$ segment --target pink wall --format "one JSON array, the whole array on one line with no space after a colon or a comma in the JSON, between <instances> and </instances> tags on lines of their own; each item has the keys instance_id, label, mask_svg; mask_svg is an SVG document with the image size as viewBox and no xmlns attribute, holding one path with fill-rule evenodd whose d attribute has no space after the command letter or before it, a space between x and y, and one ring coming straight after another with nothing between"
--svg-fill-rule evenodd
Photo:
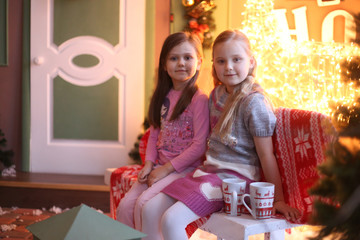
<instances>
[{"instance_id":1,"label":"pink wall","mask_svg":"<svg viewBox=\"0 0 360 240\"><path fill-rule=\"evenodd\" d=\"M14 159L17 169L21 169L21 104L22 60L22 26L23 16L22 12L23 8L23 0L8 0L8 66L0 66L0 128L4 133L7 140L7 149L12 149L15 153Z\"/></svg>"},{"instance_id":2,"label":"pink wall","mask_svg":"<svg viewBox=\"0 0 360 240\"><path fill-rule=\"evenodd\" d=\"M162 46L166 38L170 33L169 25L170 21L170 1L156 0L155 25L155 57L154 55L156 66L157 66Z\"/></svg>"}]
</instances>

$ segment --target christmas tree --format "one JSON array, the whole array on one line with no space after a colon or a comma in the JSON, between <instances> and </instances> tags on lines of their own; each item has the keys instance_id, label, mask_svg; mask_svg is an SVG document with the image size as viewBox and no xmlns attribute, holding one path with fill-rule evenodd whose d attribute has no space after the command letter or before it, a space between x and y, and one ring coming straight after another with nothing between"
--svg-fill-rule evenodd
<instances>
[{"instance_id":1,"label":"christmas tree","mask_svg":"<svg viewBox=\"0 0 360 240\"><path fill-rule=\"evenodd\" d=\"M339 135L336 141L328 149L328 156L325 163L318 167L321 177L317 185L311 189L310 193L317 199L314 204L314 210L313 219L314 223L323 226L320 231L317 237L313 238L319 240L329 236L333 239L352 240L356 240L360 239L360 230L359 226L360 218L360 121L360 98L353 100L353 103L345 105L338 103L333 110L333 121L338 130ZM343 81L352 84L360 88L360 56L346 59L341 68ZM360 14L355 17L359 24ZM359 44L358 39L355 43Z\"/></svg>"},{"instance_id":2,"label":"christmas tree","mask_svg":"<svg viewBox=\"0 0 360 240\"><path fill-rule=\"evenodd\" d=\"M12 159L13 155L13 151L11 150L5 150L3 149L7 147L6 146L7 141L4 137L4 134L0 128L0 131L0 168L0 173L3 167L4 168L8 168L12 166L13 164ZM1 166L2 165L4 166Z\"/></svg>"}]
</instances>

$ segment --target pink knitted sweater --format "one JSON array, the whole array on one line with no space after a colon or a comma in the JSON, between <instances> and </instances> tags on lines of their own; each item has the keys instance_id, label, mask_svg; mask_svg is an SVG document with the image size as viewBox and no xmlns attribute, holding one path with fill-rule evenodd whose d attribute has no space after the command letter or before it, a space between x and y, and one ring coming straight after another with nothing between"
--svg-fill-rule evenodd
<instances>
[{"instance_id":1,"label":"pink knitted sweater","mask_svg":"<svg viewBox=\"0 0 360 240\"><path fill-rule=\"evenodd\" d=\"M182 92L171 89L169 92L164 102L161 113L161 128L154 129L153 127L150 127L150 133L146 153L146 160L162 165L170 161L177 172L181 172L188 167L198 167L203 161L206 148L206 142L209 132L209 117L208 98L205 94L198 90L193 97L191 103L177 119L173 121L169 121L174 108Z\"/></svg>"}]
</instances>

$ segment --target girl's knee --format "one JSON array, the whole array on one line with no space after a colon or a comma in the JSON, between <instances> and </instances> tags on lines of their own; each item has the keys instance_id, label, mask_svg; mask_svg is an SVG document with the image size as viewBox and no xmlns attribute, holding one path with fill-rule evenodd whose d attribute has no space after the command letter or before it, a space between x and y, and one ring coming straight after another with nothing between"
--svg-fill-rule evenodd
<instances>
[{"instance_id":1,"label":"girl's knee","mask_svg":"<svg viewBox=\"0 0 360 240\"><path fill-rule=\"evenodd\" d=\"M143 195L140 195L136 200L134 204L134 207L140 209L142 209L147 201L141 196Z\"/></svg>"},{"instance_id":2,"label":"girl's knee","mask_svg":"<svg viewBox=\"0 0 360 240\"><path fill-rule=\"evenodd\" d=\"M168 231L170 231L172 226L173 226L174 218L175 220L174 216L167 211L162 215L161 220L161 224L160 224L162 232L165 228Z\"/></svg>"},{"instance_id":3,"label":"girl's knee","mask_svg":"<svg viewBox=\"0 0 360 240\"><path fill-rule=\"evenodd\" d=\"M125 222L132 222L134 205L132 201L126 201L126 199L122 199L119 204L116 211L116 219L124 223Z\"/></svg>"},{"instance_id":4,"label":"girl's knee","mask_svg":"<svg viewBox=\"0 0 360 240\"><path fill-rule=\"evenodd\" d=\"M119 210L117 211L125 211L131 208L132 208L134 207L130 205L134 205L132 203L132 201L127 201L125 198L121 200L119 204L117 209Z\"/></svg>"},{"instance_id":5,"label":"girl's knee","mask_svg":"<svg viewBox=\"0 0 360 240\"><path fill-rule=\"evenodd\" d=\"M150 205L148 201L147 203L145 203L141 209L142 216L143 218L147 218L150 214L151 216L152 210L152 208L151 203Z\"/></svg>"}]
</instances>

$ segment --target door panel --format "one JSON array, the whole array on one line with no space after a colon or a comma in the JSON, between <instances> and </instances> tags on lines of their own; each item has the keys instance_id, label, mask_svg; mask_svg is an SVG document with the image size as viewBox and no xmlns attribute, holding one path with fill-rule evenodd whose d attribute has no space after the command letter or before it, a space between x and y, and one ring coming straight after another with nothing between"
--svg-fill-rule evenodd
<instances>
[{"instance_id":1,"label":"door panel","mask_svg":"<svg viewBox=\"0 0 360 240\"><path fill-rule=\"evenodd\" d=\"M118 141L118 102L119 80L114 77L104 83L94 86L83 87L74 85L59 77L53 79L53 129L53 139L70 139L99 140Z\"/></svg>"},{"instance_id":2,"label":"door panel","mask_svg":"<svg viewBox=\"0 0 360 240\"><path fill-rule=\"evenodd\" d=\"M79 0L75 1L63 0L32 0L31 5L31 114L30 171L37 172L69 173L80 174L103 174L106 168L128 164L128 153L133 146L144 119L144 78L145 0Z\"/></svg>"},{"instance_id":3,"label":"door panel","mask_svg":"<svg viewBox=\"0 0 360 240\"><path fill-rule=\"evenodd\" d=\"M58 46L70 39L80 36L94 36L105 40L114 46L119 44L119 23L119 15L124 5L120 6L120 0L106 0L99 4L99 0L54 0L54 9L53 13L54 17L54 24L53 22L54 29L53 33L54 43Z\"/></svg>"}]
</instances>

